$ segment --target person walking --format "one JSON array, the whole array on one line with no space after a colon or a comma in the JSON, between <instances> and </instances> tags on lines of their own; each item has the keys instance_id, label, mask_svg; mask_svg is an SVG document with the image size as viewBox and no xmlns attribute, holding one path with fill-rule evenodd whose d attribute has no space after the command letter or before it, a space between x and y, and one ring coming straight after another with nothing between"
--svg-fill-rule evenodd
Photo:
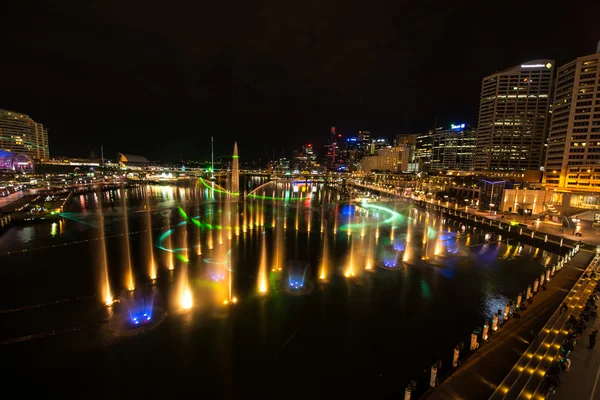
<instances>
[{"instance_id":1,"label":"person walking","mask_svg":"<svg viewBox=\"0 0 600 400\"><path fill-rule=\"evenodd\" d=\"M595 347L596 339L598 334L598 330L594 330L589 336L589 349L591 349Z\"/></svg>"}]
</instances>

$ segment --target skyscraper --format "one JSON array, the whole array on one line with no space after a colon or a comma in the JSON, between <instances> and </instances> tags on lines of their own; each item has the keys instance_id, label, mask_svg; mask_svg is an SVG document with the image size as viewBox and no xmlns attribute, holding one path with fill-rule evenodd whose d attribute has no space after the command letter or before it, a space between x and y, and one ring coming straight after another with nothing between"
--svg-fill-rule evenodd
<instances>
[{"instance_id":1,"label":"skyscraper","mask_svg":"<svg viewBox=\"0 0 600 400\"><path fill-rule=\"evenodd\" d=\"M29 116L16 112L4 110L0 110L0 149L4 149L16 153L21 153L37 160L47 160L49 157L48 134L46 129L44 129L43 125L32 120Z\"/></svg>"},{"instance_id":2,"label":"skyscraper","mask_svg":"<svg viewBox=\"0 0 600 400\"><path fill-rule=\"evenodd\" d=\"M543 59L530 61L483 78L482 85L476 145L475 171L521 171L539 169L543 162L545 140L549 123L550 104L552 92L552 80L555 61Z\"/></svg>"},{"instance_id":3,"label":"skyscraper","mask_svg":"<svg viewBox=\"0 0 600 400\"><path fill-rule=\"evenodd\" d=\"M599 78L600 52L592 55L580 57L558 68L555 89L552 117L548 139L548 148L544 171L544 182L547 187L563 189L591 191L600 191L600 83Z\"/></svg>"},{"instance_id":4,"label":"skyscraper","mask_svg":"<svg viewBox=\"0 0 600 400\"><path fill-rule=\"evenodd\" d=\"M431 135L431 157L430 170L460 170L467 171L473 169L473 160L475 153L475 141L476 131L466 124L463 123L459 124L453 124L445 128L437 128Z\"/></svg>"}]
</instances>

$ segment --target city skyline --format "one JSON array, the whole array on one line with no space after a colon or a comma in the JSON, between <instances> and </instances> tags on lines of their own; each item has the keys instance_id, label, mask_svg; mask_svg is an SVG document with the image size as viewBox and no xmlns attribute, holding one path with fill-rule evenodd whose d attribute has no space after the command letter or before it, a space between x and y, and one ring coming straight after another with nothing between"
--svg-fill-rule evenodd
<instances>
[{"instance_id":1,"label":"city skyline","mask_svg":"<svg viewBox=\"0 0 600 400\"><path fill-rule=\"evenodd\" d=\"M217 152L225 153L236 139L248 158L264 157L265 149L286 149L287 155L307 141L322 149L330 126L335 125L342 134L367 129L375 136L393 137L397 134L423 132L433 128L435 119L441 126L455 121L476 124L481 79L497 71L535 58L552 58L560 66L584 54L592 53L600 36L600 27L577 24L575 7L553 12L510 32L487 31L493 17L491 5L442 5L425 13L419 12L428 5L406 4L380 10L369 5L364 11L345 4L339 17L334 3L331 10L304 6L293 12L283 7L248 9L242 20L238 16L225 26L220 10L167 10L149 3L142 9L106 3L89 10L73 2L58 4L54 9L6 9L8 18L27 12L32 21L25 30L14 17L2 25L21 39L6 46L12 57L0 67L1 73L12 78L0 83L4 96L0 107L26 113L49 128L53 154L83 156L103 145L106 152L140 153L152 159L204 158L209 152L210 135L223 139L215 143ZM552 38L536 33L571 15L573 21L564 34ZM186 18L209 13L216 16L196 25ZM247 21L259 20L261 29L251 29ZM164 136L181 138L164 147ZM225 35L221 27L235 25L235 29ZM434 27L426 32L416 29L425 24ZM414 22L409 15L427 15ZM306 45L311 42L320 43L316 48ZM534 9L533 3L519 6ZM21 56L34 53L35 58ZM457 20L470 21L459 25Z\"/></svg>"}]
</instances>

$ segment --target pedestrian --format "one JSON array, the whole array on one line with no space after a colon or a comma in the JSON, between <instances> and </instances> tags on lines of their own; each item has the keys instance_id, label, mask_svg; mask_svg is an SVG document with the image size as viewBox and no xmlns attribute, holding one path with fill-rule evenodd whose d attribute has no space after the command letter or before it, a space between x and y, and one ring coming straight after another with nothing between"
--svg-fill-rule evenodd
<instances>
[{"instance_id":1,"label":"pedestrian","mask_svg":"<svg viewBox=\"0 0 600 400\"><path fill-rule=\"evenodd\" d=\"M564 304L562 305L560 310L561 310L560 314L564 313L563 312L568 310L568 305L567 307L566 303L562 303Z\"/></svg>"}]
</instances>

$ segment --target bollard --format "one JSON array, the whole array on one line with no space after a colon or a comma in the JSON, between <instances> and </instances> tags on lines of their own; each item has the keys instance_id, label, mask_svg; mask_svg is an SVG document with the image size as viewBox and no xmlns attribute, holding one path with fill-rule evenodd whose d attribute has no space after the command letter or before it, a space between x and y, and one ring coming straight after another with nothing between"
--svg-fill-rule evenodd
<instances>
[{"instance_id":1,"label":"bollard","mask_svg":"<svg viewBox=\"0 0 600 400\"><path fill-rule=\"evenodd\" d=\"M546 269L546 281L549 282L550 280L550 269Z\"/></svg>"},{"instance_id":2,"label":"bollard","mask_svg":"<svg viewBox=\"0 0 600 400\"><path fill-rule=\"evenodd\" d=\"M560 243L560 247L564 246L563 245L563 238L561 237Z\"/></svg>"},{"instance_id":3,"label":"bollard","mask_svg":"<svg viewBox=\"0 0 600 400\"><path fill-rule=\"evenodd\" d=\"M536 279L534 282L533 287L533 293L537 293L539 284L539 282L537 278Z\"/></svg>"},{"instance_id":4,"label":"bollard","mask_svg":"<svg viewBox=\"0 0 600 400\"><path fill-rule=\"evenodd\" d=\"M488 332L489 328L487 324L484 324L483 328L482 337L483 340L486 341L488 340Z\"/></svg>"},{"instance_id":5,"label":"bollard","mask_svg":"<svg viewBox=\"0 0 600 400\"><path fill-rule=\"evenodd\" d=\"M527 290L526 297L527 301L531 296L532 295L531 290L532 289L531 285L528 285Z\"/></svg>"},{"instance_id":6,"label":"bollard","mask_svg":"<svg viewBox=\"0 0 600 400\"><path fill-rule=\"evenodd\" d=\"M516 308L519 308L522 300L522 295L523 294L519 293L517 299Z\"/></svg>"},{"instance_id":7,"label":"bollard","mask_svg":"<svg viewBox=\"0 0 600 400\"><path fill-rule=\"evenodd\" d=\"M548 240L548 236L546 233L544 241L546 243Z\"/></svg>"},{"instance_id":8,"label":"bollard","mask_svg":"<svg viewBox=\"0 0 600 400\"><path fill-rule=\"evenodd\" d=\"M492 220L490 220L489 225L490 226L492 226Z\"/></svg>"},{"instance_id":9,"label":"bollard","mask_svg":"<svg viewBox=\"0 0 600 400\"><path fill-rule=\"evenodd\" d=\"M453 360L453 364L452 364L454 368L458 367L460 351L459 350L459 346L457 345L454 349Z\"/></svg>"},{"instance_id":10,"label":"bollard","mask_svg":"<svg viewBox=\"0 0 600 400\"><path fill-rule=\"evenodd\" d=\"M544 285L545 275L543 272L540 276L540 286L543 286Z\"/></svg>"},{"instance_id":11,"label":"bollard","mask_svg":"<svg viewBox=\"0 0 600 400\"><path fill-rule=\"evenodd\" d=\"M505 307L503 317L503 321L507 321L509 319L510 309L510 304L507 304Z\"/></svg>"},{"instance_id":12,"label":"bollard","mask_svg":"<svg viewBox=\"0 0 600 400\"><path fill-rule=\"evenodd\" d=\"M512 227L512 226L509 225L508 228L508 232L510 232Z\"/></svg>"},{"instance_id":13,"label":"bollard","mask_svg":"<svg viewBox=\"0 0 600 400\"><path fill-rule=\"evenodd\" d=\"M521 228L520 227L519 235L522 235L523 233L523 229Z\"/></svg>"},{"instance_id":14,"label":"bollard","mask_svg":"<svg viewBox=\"0 0 600 400\"><path fill-rule=\"evenodd\" d=\"M437 377L437 363L431 367L430 380L430 387L432 388L436 387Z\"/></svg>"},{"instance_id":15,"label":"bollard","mask_svg":"<svg viewBox=\"0 0 600 400\"><path fill-rule=\"evenodd\" d=\"M479 344L477 340L477 331L474 331L471 335L471 337L470 350L473 351L477 350L479 348Z\"/></svg>"},{"instance_id":16,"label":"bollard","mask_svg":"<svg viewBox=\"0 0 600 400\"><path fill-rule=\"evenodd\" d=\"M535 231L532 231L531 234L531 239L534 239Z\"/></svg>"},{"instance_id":17,"label":"bollard","mask_svg":"<svg viewBox=\"0 0 600 400\"><path fill-rule=\"evenodd\" d=\"M497 328L498 321L498 317L495 313L492 318L492 329L493 331L497 331L498 327Z\"/></svg>"},{"instance_id":18,"label":"bollard","mask_svg":"<svg viewBox=\"0 0 600 400\"><path fill-rule=\"evenodd\" d=\"M551 271L551 276L554 276L556 272L556 266L553 265Z\"/></svg>"}]
</instances>

